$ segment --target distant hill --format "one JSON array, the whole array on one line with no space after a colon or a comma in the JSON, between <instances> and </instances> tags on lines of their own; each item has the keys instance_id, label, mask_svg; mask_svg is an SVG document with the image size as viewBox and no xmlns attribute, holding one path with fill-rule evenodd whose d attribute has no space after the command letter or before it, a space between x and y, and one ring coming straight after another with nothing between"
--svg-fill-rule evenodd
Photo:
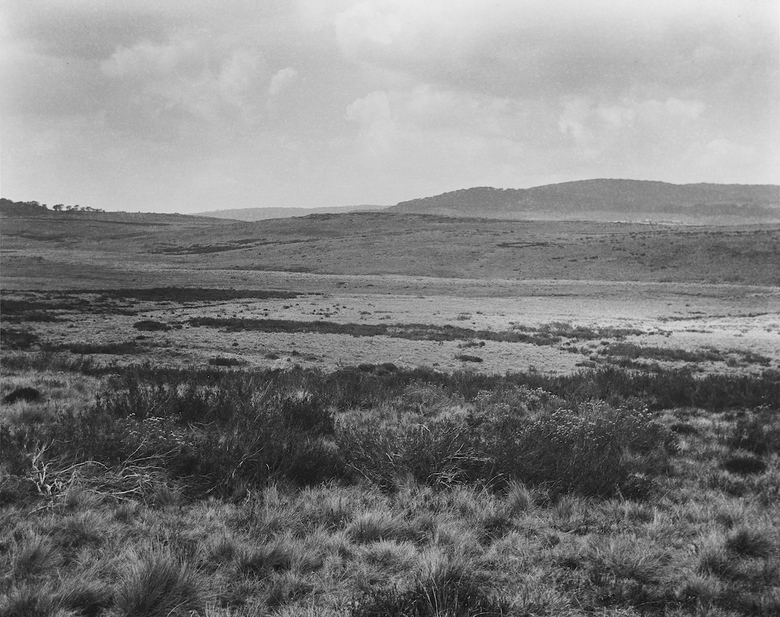
<instances>
[{"instance_id":1,"label":"distant hill","mask_svg":"<svg viewBox=\"0 0 780 617\"><path fill-rule=\"evenodd\" d=\"M517 219L538 218L624 218L628 220L674 220L693 221L726 218L733 220L780 220L780 185L696 184L679 185L654 181L595 179L548 185L527 189L501 189L482 187L460 190L436 196L402 202L388 209L388 212Z\"/></svg>"},{"instance_id":2,"label":"distant hill","mask_svg":"<svg viewBox=\"0 0 780 617\"><path fill-rule=\"evenodd\" d=\"M314 214L336 214L365 211L379 211L387 208L383 206L359 205L360 206L305 208L252 208L217 210L197 213L198 216L237 220L252 222L271 219L302 217Z\"/></svg>"}]
</instances>

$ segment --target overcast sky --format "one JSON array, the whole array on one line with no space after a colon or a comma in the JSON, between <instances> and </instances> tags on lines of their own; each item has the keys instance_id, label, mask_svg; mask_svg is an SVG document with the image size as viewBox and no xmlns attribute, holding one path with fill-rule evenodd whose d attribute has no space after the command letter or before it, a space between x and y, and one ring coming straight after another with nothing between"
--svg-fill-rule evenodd
<instances>
[{"instance_id":1,"label":"overcast sky","mask_svg":"<svg viewBox=\"0 0 780 617\"><path fill-rule=\"evenodd\" d=\"M1 0L0 9L0 194L5 198L128 210L192 212L234 207L381 205L473 186L517 188L595 177L650 179L672 182L780 183L780 15L777 0L572 0L213 0Z\"/></svg>"}]
</instances>

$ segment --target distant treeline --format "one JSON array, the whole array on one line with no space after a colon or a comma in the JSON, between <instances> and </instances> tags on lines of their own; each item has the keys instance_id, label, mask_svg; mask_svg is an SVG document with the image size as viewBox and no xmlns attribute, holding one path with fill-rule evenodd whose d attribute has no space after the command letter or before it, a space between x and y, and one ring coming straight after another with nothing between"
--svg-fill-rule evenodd
<instances>
[{"instance_id":1,"label":"distant treeline","mask_svg":"<svg viewBox=\"0 0 780 617\"><path fill-rule=\"evenodd\" d=\"M88 206L57 204L53 205L49 211L49 205L35 201L21 201L17 202L4 198L0 198L0 214L8 216L36 216L45 215L52 212L104 212L104 210Z\"/></svg>"}]
</instances>

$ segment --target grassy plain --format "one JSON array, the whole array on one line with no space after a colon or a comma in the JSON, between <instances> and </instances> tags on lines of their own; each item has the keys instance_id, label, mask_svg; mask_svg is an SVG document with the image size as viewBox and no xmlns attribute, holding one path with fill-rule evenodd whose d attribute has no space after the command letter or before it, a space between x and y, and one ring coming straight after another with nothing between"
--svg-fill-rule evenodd
<instances>
[{"instance_id":1,"label":"grassy plain","mask_svg":"<svg viewBox=\"0 0 780 617\"><path fill-rule=\"evenodd\" d=\"M236 225L183 217L65 214L60 218L2 219L2 360L0 428L0 615L572 615L776 615L780 605L780 229L763 227L693 228L600 223L516 222L357 214Z\"/></svg>"}]
</instances>

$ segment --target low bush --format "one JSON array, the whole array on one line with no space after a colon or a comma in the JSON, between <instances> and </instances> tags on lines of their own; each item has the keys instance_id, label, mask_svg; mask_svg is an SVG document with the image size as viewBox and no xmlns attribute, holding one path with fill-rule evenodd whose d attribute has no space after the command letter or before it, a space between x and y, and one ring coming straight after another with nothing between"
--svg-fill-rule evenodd
<instances>
[{"instance_id":1,"label":"low bush","mask_svg":"<svg viewBox=\"0 0 780 617\"><path fill-rule=\"evenodd\" d=\"M472 446L466 423L453 419L442 419L430 420L420 423L411 423L403 420L381 426L369 420L342 423L337 430L337 442L345 463L352 472L353 480L365 479L386 490L392 490L411 479L422 484L437 486L448 486L481 476L475 469L483 465L481 454Z\"/></svg>"},{"instance_id":2,"label":"low bush","mask_svg":"<svg viewBox=\"0 0 780 617\"><path fill-rule=\"evenodd\" d=\"M223 373L203 373L204 379L194 383L187 371L153 371L140 368L110 380L111 388L99 397L95 406L80 413L70 412L61 414L50 436L56 435L54 455L77 460L95 460L108 465L123 465L137 461L160 468L173 477L184 479L189 491L198 494L204 491L229 493L242 484L260 484L274 478L307 485L342 475L343 470L338 451L332 441L334 426L331 412L321 398L306 391L287 392L282 384L264 384Z\"/></svg>"},{"instance_id":3,"label":"low bush","mask_svg":"<svg viewBox=\"0 0 780 617\"><path fill-rule=\"evenodd\" d=\"M31 402L38 401L41 397L40 391L35 388L29 387L21 387L15 389L3 398L4 403L12 404L18 401L24 401Z\"/></svg>"},{"instance_id":4,"label":"low bush","mask_svg":"<svg viewBox=\"0 0 780 617\"><path fill-rule=\"evenodd\" d=\"M758 455L762 455L773 452L780 452L780 424L775 413L764 410L748 418L742 418L738 419L727 439L727 445L733 449L743 449Z\"/></svg>"},{"instance_id":5,"label":"low bush","mask_svg":"<svg viewBox=\"0 0 780 617\"><path fill-rule=\"evenodd\" d=\"M135 341L127 341L125 342L99 343L73 343L66 348L73 354L85 354L129 355L139 353L143 350Z\"/></svg>"},{"instance_id":6,"label":"low bush","mask_svg":"<svg viewBox=\"0 0 780 617\"><path fill-rule=\"evenodd\" d=\"M747 455L735 454L727 458L721 463L720 467L725 470L732 473L742 475L749 475L761 473L766 470L767 464L761 459L753 455Z\"/></svg>"},{"instance_id":7,"label":"low bush","mask_svg":"<svg viewBox=\"0 0 780 617\"><path fill-rule=\"evenodd\" d=\"M577 409L562 409L546 410L527 418L505 410L476 414L469 419L470 427L480 442L480 450L490 455L491 477L504 480L518 480L529 486L544 486L553 493L577 492L584 495L607 496L618 494L634 498L646 497L652 487L652 478L668 470L669 458L676 444L673 435L646 412L625 408L613 408L604 404L581 406Z\"/></svg>"},{"instance_id":8,"label":"low bush","mask_svg":"<svg viewBox=\"0 0 780 617\"><path fill-rule=\"evenodd\" d=\"M246 364L245 361L238 358L228 357L215 357L208 360L209 365L214 366L232 367L239 366Z\"/></svg>"},{"instance_id":9,"label":"low bush","mask_svg":"<svg viewBox=\"0 0 780 617\"><path fill-rule=\"evenodd\" d=\"M610 496L617 494L637 498L646 497L653 487L652 478L668 470L670 455L674 452L676 441L672 433L653 420L648 412L626 408L613 408L602 404L581 406L575 409L546 409L530 414L526 407L482 406L467 416L450 416L412 421L403 418L382 423L366 417L340 422L337 438L344 460L356 479L362 477L386 489L393 489L410 478L420 483L436 486L470 482L492 485L518 481L530 486L543 486L553 494L574 492L586 495Z\"/></svg>"},{"instance_id":10,"label":"low bush","mask_svg":"<svg viewBox=\"0 0 780 617\"><path fill-rule=\"evenodd\" d=\"M27 329L17 328L6 328L0 328L0 347L12 350L27 350L39 342L39 337L33 332ZM4 315L3 320L8 321Z\"/></svg>"},{"instance_id":11,"label":"low bush","mask_svg":"<svg viewBox=\"0 0 780 617\"><path fill-rule=\"evenodd\" d=\"M167 331L171 329L170 326L164 323L153 320L141 320L133 324L134 328L140 331Z\"/></svg>"}]
</instances>

